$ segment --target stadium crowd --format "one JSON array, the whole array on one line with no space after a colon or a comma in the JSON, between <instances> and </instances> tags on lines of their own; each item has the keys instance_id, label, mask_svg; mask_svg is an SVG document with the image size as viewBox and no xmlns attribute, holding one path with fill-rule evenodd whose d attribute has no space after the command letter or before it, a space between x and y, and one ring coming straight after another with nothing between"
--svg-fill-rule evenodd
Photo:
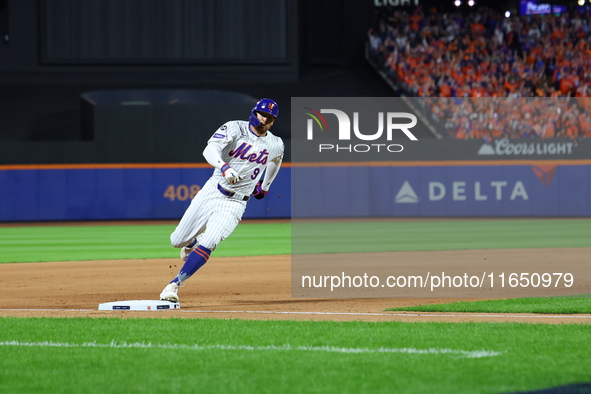
<instances>
[{"instance_id":1,"label":"stadium crowd","mask_svg":"<svg viewBox=\"0 0 591 394\"><path fill-rule=\"evenodd\" d=\"M369 49L371 57L381 70L409 96L432 98L424 100L433 119L444 126L448 135L457 138L481 138L506 136L516 138L539 136L543 138L564 137L574 138L591 137L591 123L589 117L591 110L591 90L591 14L582 10L562 15L534 15L506 17L486 7L469 13L439 13L419 7L412 13L397 10L383 11L378 15L377 25L369 30ZM478 101L472 98L491 98ZM527 100L523 98L551 98Z\"/></svg>"}]
</instances>

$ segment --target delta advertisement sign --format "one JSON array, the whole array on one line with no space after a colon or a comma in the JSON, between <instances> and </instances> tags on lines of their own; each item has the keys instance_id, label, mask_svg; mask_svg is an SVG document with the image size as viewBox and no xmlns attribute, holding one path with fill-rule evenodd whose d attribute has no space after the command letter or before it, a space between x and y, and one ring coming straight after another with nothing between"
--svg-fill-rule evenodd
<instances>
[{"instance_id":1,"label":"delta advertisement sign","mask_svg":"<svg viewBox=\"0 0 591 394\"><path fill-rule=\"evenodd\" d=\"M489 165L417 166L396 165L354 166L328 166L320 168L292 168L292 217L430 217L526 217L591 216L591 165L549 165Z\"/></svg>"}]
</instances>

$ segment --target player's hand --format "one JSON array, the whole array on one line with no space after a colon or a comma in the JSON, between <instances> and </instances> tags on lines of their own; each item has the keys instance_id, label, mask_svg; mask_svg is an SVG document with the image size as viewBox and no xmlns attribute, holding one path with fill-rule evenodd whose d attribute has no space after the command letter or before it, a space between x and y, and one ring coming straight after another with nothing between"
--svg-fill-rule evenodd
<instances>
[{"instance_id":1,"label":"player's hand","mask_svg":"<svg viewBox=\"0 0 591 394\"><path fill-rule=\"evenodd\" d=\"M263 190L262 187L262 181L259 180L252 193L255 198L260 200L264 198L268 191Z\"/></svg>"},{"instance_id":2,"label":"player's hand","mask_svg":"<svg viewBox=\"0 0 591 394\"><path fill-rule=\"evenodd\" d=\"M224 164L221 169L223 175L228 183L233 185L237 183L241 178L238 173L227 164Z\"/></svg>"}]
</instances>

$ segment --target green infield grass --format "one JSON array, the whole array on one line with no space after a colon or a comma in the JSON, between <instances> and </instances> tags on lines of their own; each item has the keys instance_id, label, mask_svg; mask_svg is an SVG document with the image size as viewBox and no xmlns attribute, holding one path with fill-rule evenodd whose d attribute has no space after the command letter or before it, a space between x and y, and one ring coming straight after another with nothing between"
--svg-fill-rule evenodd
<instances>
[{"instance_id":1,"label":"green infield grass","mask_svg":"<svg viewBox=\"0 0 591 394\"><path fill-rule=\"evenodd\" d=\"M518 220L481 219L477 220L411 220L377 221L368 220L347 222L281 223L241 223L230 237L221 243L214 256L268 255L298 253L330 253L486 249L579 247L590 247L591 229L587 220L567 219L528 219ZM118 259L164 258L177 257L178 251L170 246L169 237L175 225L146 224L137 225L41 226L6 227L0 228L0 263Z\"/></svg>"},{"instance_id":2,"label":"green infield grass","mask_svg":"<svg viewBox=\"0 0 591 394\"><path fill-rule=\"evenodd\" d=\"M410 220L390 221L386 220L348 221L341 220L316 222L294 221L292 225L292 250L293 254L407 251L455 250L497 249L579 247L591 247L591 225L587 219L476 219L472 220Z\"/></svg>"},{"instance_id":3,"label":"green infield grass","mask_svg":"<svg viewBox=\"0 0 591 394\"><path fill-rule=\"evenodd\" d=\"M420 305L410 307L388 308L387 311L406 311L429 312L461 312L484 313L531 313L554 314L591 314L591 295L586 294L575 297L524 298L510 299L489 300L470 302L457 302L440 304Z\"/></svg>"},{"instance_id":4,"label":"green infield grass","mask_svg":"<svg viewBox=\"0 0 591 394\"><path fill-rule=\"evenodd\" d=\"M400 323L218 320L214 319L14 318L0 318L0 392L13 393L280 393L503 393L537 389L591 381L591 354L585 344L591 343L591 331L586 325L565 325L445 323Z\"/></svg>"},{"instance_id":5,"label":"green infield grass","mask_svg":"<svg viewBox=\"0 0 591 394\"><path fill-rule=\"evenodd\" d=\"M170 245L169 237L176 225L148 224L146 225L98 225L76 226L40 226L8 227L0 228L0 263L94 260L163 258L178 258L178 250ZM241 223L230 237L219 246L215 255L219 257L250 255L274 255L290 253L290 223Z\"/></svg>"}]
</instances>

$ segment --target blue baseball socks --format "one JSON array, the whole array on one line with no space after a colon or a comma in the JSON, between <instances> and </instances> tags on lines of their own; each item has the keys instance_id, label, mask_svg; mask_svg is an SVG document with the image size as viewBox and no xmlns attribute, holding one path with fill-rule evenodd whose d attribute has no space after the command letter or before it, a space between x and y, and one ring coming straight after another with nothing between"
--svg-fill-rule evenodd
<instances>
[{"instance_id":1,"label":"blue baseball socks","mask_svg":"<svg viewBox=\"0 0 591 394\"><path fill-rule=\"evenodd\" d=\"M179 273L170 283L175 283L176 281L179 285L191 276L208 261L208 260L212 251L200 245L191 251Z\"/></svg>"}]
</instances>

